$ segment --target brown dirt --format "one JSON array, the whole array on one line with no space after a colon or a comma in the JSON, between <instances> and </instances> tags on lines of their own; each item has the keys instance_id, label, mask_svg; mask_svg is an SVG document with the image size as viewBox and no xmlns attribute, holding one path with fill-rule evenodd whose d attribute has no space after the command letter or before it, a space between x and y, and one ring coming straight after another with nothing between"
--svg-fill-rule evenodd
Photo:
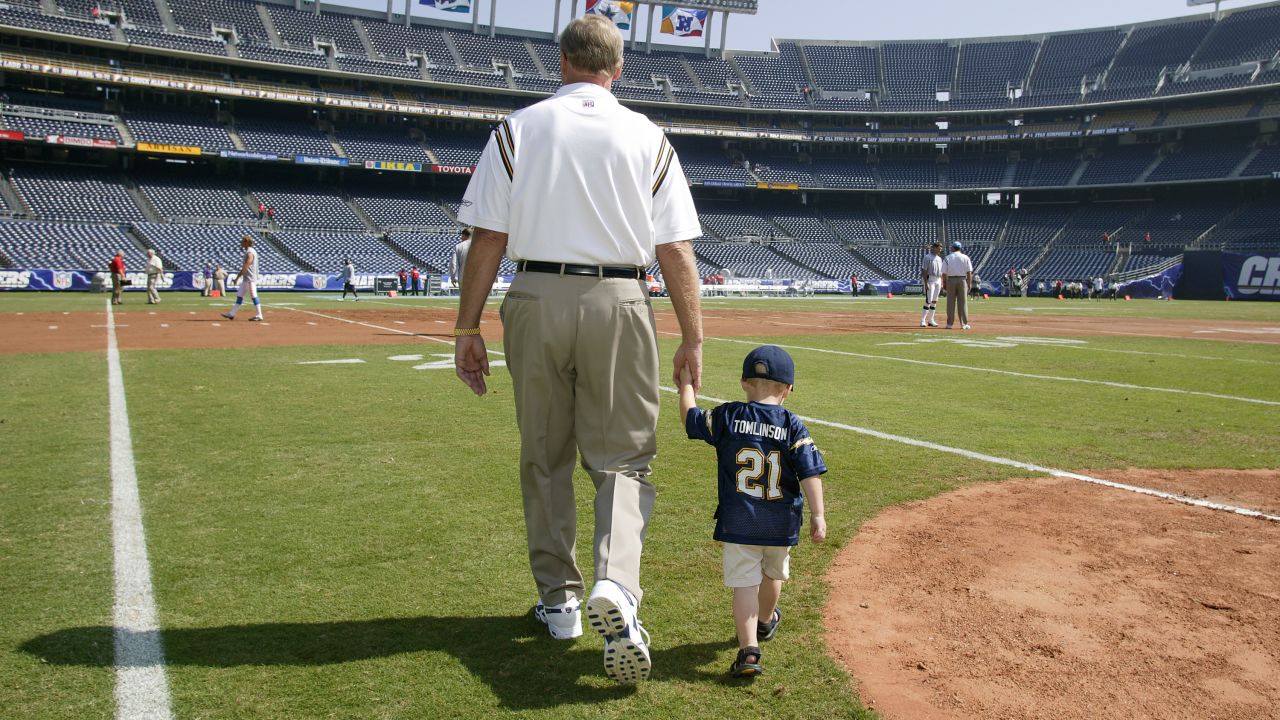
<instances>
[{"instance_id":1,"label":"brown dirt","mask_svg":"<svg viewBox=\"0 0 1280 720\"><path fill-rule=\"evenodd\" d=\"M892 719L1033 718L1064 720L1110 718L1276 718L1280 700L1280 524L1202 509L1071 480L1037 479L976 486L933 499L887 510L864 527L831 567L828 617L828 645L857 681L865 703ZM1274 471L1159 472L1101 472L1111 480L1178 491L1260 509L1280 507L1280 484Z\"/></svg>"},{"instance_id":2,"label":"brown dirt","mask_svg":"<svg viewBox=\"0 0 1280 720\"><path fill-rule=\"evenodd\" d=\"M453 306L396 308L370 303L320 311L271 306L270 299L264 304L267 323L247 323L247 315L232 323L218 316L225 304L198 311L133 309L115 314L119 344L122 349L214 348L342 344L395 344L419 342L425 338L449 341L456 311ZM1229 340L1233 342L1280 343L1280 334L1250 334L1270 326L1264 323L1227 321L1164 320L1159 323L1111 318L984 316L975 321L975 334L1072 336L1111 335ZM705 310L704 330L708 336L735 336L779 334L836 334L866 332L921 332L913 313L855 312L830 313L734 310L710 307ZM0 313L0 353L99 351L105 348L105 312ZM485 338L491 341L501 340L501 327L496 312L485 313ZM679 331L673 312L657 313L659 331L670 335Z\"/></svg>"}]
</instances>

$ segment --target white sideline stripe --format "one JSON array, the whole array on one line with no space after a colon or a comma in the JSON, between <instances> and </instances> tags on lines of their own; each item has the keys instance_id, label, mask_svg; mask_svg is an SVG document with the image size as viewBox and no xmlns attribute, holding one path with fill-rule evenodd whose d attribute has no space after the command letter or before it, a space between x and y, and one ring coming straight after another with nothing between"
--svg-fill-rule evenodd
<instances>
[{"instance_id":1,"label":"white sideline stripe","mask_svg":"<svg viewBox=\"0 0 1280 720\"><path fill-rule=\"evenodd\" d=\"M1271 406L1280 406L1280 401L1276 401L1191 390L1150 386L1144 386L1121 382L1036 374L914 359L790 345L778 345L784 348L868 359L886 360L927 366L966 370L1033 379L1099 385L1127 389L1197 396ZM757 342L729 338L709 337L706 339L742 344L757 345Z\"/></svg>"},{"instance_id":2,"label":"white sideline stripe","mask_svg":"<svg viewBox=\"0 0 1280 720\"><path fill-rule=\"evenodd\" d=\"M107 300L107 346L112 490L112 521L114 560L114 663L117 675L115 692L118 720L171 720L172 714L163 647L151 579L123 380L112 308Z\"/></svg>"},{"instance_id":3,"label":"white sideline stripe","mask_svg":"<svg viewBox=\"0 0 1280 720\"><path fill-rule=\"evenodd\" d=\"M355 364L363 364L366 362L361 359L335 359L333 360L303 361L298 362L299 365L332 365Z\"/></svg>"},{"instance_id":4,"label":"white sideline stripe","mask_svg":"<svg viewBox=\"0 0 1280 720\"><path fill-rule=\"evenodd\" d=\"M1228 512L1280 523L1280 516L1272 515L1259 511L1185 496L1149 488L1125 484L1049 467L938 444L851 425L805 416L798 416L804 423L826 426L873 437L884 440L956 455L979 461L1075 480L1106 487L1150 496L1202 508ZM699 399L720 404L730 402L727 400L700 395ZM678 394L676 388L660 386L666 392Z\"/></svg>"},{"instance_id":5,"label":"white sideline stripe","mask_svg":"<svg viewBox=\"0 0 1280 720\"><path fill-rule=\"evenodd\" d=\"M312 311L288 307L283 308L283 309L347 323L386 331L437 342L452 346L455 344L451 341L411 332L372 324L340 317L328 315ZM488 352L497 355L504 355L504 353L495 350L489 349Z\"/></svg>"}]
</instances>

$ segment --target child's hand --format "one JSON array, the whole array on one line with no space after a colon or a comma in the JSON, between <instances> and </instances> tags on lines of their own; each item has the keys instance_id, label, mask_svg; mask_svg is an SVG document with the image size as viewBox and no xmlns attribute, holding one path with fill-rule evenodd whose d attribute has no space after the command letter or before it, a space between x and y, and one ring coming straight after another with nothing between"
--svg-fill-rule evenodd
<instances>
[{"instance_id":1,"label":"child's hand","mask_svg":"<svg viewBox=\"0 0 1280 720\"><path fill-rule=\"evenodd\" d=\"M687 386L692 385L692 376L687 364L681 367L679 378L681 386Z\"/></svg>"},{"instance_id":2,"label":"child's hand","mask_svg":"<svg viewBox=\"0 0 1280 720\"><path fill-rule=\"evenodd\" d=\"M826 539L827 530L824 516L821 515L811 516L811 541L816 544L821 543Z\"/></svg>"}]
</instances>

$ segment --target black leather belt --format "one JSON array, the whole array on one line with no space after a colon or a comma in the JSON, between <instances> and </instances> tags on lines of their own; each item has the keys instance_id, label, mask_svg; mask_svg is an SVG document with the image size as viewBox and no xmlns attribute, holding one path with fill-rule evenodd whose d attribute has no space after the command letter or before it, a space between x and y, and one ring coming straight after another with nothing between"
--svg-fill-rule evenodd
<instances>
[{"instance_id":1,"label":"black leather belt","mask_svg":"<svg viewBox=\"0 0 1280 720\"><path fill-rule=\"evenodd\" d=\"M517 271L609 278L640 279L645 278L645 268L626 266L601 266L557 263L536 261L520 261L517 265Z\"/></svg>"}]
</instances>

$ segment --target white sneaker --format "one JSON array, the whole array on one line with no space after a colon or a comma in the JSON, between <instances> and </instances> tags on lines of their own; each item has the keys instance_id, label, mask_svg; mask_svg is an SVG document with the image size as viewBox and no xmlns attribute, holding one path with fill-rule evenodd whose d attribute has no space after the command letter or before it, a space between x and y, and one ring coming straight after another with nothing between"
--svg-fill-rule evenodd
<instances>
[{"instance_id":1,"label":"white sneaker","mask_svg":"<svg viewBox=\"0 0 1280 720\"><path fill-rule=\"evenodd\" d=\"M919 326L923 328L927 326L926 322L922 320Z\"/></svg>"},{"instance_id":2,"label":"white sneaker","mask_svg":"<svg viewBox=\"0 0 1280 720\"><path fill-rule=\"evenodd\" d=\"M559 640L566 640L576 638L583 634L581 623L580 601L575 597L571 597L564 603L547 607L540 600L534 608L534 614L536 619L546 625L552 638Z\"/></svg>"},{"instance_id":3,"label":"white sneaker","mask_svg":"<svg viewBox=\"0 0 1280 720\"><path fill-rule=\"evenodd\" d=\"M649 678L652 666L648 649L649 637L637 618L638 604L632 595L617 583L606 579L596 582L587 601L587 617L589 625L604 637L605 641L603 660L606 673L611 679L624 684L636 684Z\"/></svg>"},{"instance_id":4,"label":"white sneaker","mask_svg":"<svg viewBox=\"0 0 1280 720\"><path fill-rule=\"evenodd\" d=\"M929 327L934 327L934 328L938 327L938 323L934 321L930 321L928 324Z\"/></svg>"},{"instance_id":5,"label":"white sneaker","mask_svg":"<svg viewBox=\"0 0 1280 720\"><path fill-rule=\"evenodd\" d=\"M970 325L966 324L962 325L962 330L971 330Z\"/></svg>"}]
</instances>

